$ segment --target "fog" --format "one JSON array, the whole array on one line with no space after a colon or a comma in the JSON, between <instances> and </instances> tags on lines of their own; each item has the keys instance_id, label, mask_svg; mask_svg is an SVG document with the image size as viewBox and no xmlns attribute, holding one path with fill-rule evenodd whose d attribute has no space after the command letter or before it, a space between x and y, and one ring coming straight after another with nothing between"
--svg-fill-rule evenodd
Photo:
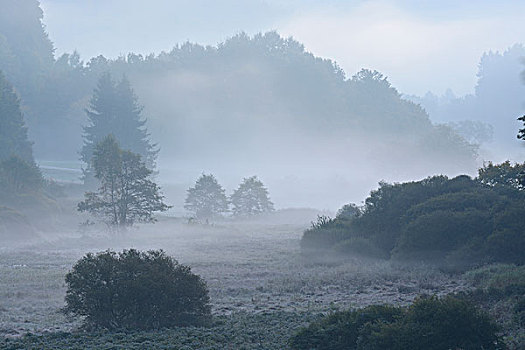
<instances>
[{"instance_id":1,"label":"fog","mask_svg":"<svg viewBox=\"0 0 525 350\"><path fill-rule=\"evenodd\" d=\"M252 34L275 30L285 36L292 36L306 45L307 49L319 56L336 60L350 75L363 68L377 69L389 77L403 93L423 95L429 90L441 95L449 87L460 96L473 92L476 81L477 65L482 54L491 50L501 51L524 39L525 30L521 24L525 6L521 1L482 1L470 2L442 1L438 3L408 0L302 1L168 1L158 0L150 2L113 0L109 1L73 2L58 0L42 0L46 27L57 47L57 54L78 50L85 60L100 54L112 58L132 52L145 54L158 53L186 40L207 45L215 45L242 31Z\"/></svg>"},{"instance_id":2,"label":"fog","mask_svg":"<svg viewBox=\"0 0 525 350\"><path fill-rule=\"evenodd\" d=\"M300 328L338 310L352 310L385 303L402 308L425 300L421 295L434 295L430 303L458 296L487 311L502 329L500 341L517 350L525 336L519 306L523 269L525 201L525 149L519 117L525 114L525 5L522 1L426 2L411 0L308 0L132 1L0 0L0 348L77 347L104 348L111 337L112 345L132 349L159 342L190 349L285 349ZM97 324L89 314L69 318L62 313L70 285L65 276L87 252L122 251L132 248L145 251L160 249L202 277L212 312L207 326L152 331L137 321L144 333L112 335L128 326ZM481 300L489 288L500 288L496 299ZM134 264L155 257L152 251L139 256ZM123 280L144 270L133 265ZM132 280L128 287L156 285ZM360 325L359 332L385 322ZM449 319L471 319L455 315Z\"/></svg>"},{"instance_id":3,"label":"fog","mask_svg":"<svg viewBox=\"0 0 525 350\"><path fill-rule=\"evenodd\" d=\"M232 191L243 177L258 175L267 183L278 207L311 207L333 210L348 202L360 203L379 180L395 182L418 179L435 174L476 174L476 168L486 161L519 160L524 153L513 133L520 124L514 121L523 108L519 53L501 64L492 77L509 68L513 75L507 74L500 84L515 86L516 94L499 97L494 91L490 110L482 106L488 99L480 93L482 56L491 52L502 53L524 37L519 23L523 5L518 2L462 4L448 3L424 6L412 1L292 2L255 1L251 2L158 2L145 6L140 2L107 1L87 4L45 0L41 2L44 13L43 21L56 48L55 57L77 49L85 63L98 54L117 61L91 70L92 77L66 114L75 121L68 133L77 146L69 148L71 152L54 156L72 161L80 146L80 128L86 121L83 112L99 71L110 69L117 78L122 74L128 75L142 105L152 139L161 149L158 161L159 178L176 212L182 212L184 192L202 172L215 174L228 191ZM380 71L400 94L423 107L434 125L465 120L479 121L494 129L494 137L478 146L476 155L468 162L439 155L416 151L399 144L414 136L408 129L388 138L364 132L338 133L340 126L326 127L313 121L350 112L352 107L333 107L339 88L330 87L330 93L322 95L327 86L315 79L332 79L328 84L340 84L363 68ZM258 50L256 42L240 42L239 53L234 50L236 33L245 32L250 36L273 29L283 37L290 36L315 56L333 60L345 78L315 74L295 82L307 73L290 65L254 58L247 50ZM447 89L470 106L453 109L431 101L428 90L438 96ZM128 68L117 62L131 52L146 56L169 65L163 70L152 64L128 61ZM39 160L52 160L54 149L43 151L47 144L35 150ZM35 135L36 131L29 128L37 147L48 134ZM278 58L286 61L286 55L296 55L298 51L288 50ZM309 99L303 108L292 99ZM199 44L194 47L181 45L188 40ZM276 69L288 69L281 80ZM313 85L310 93L305 91L305 83ZM220 46L229 47L229 53L220 52ZM463 135L469 142L480 143Z\"/></svg>"}]
</instances>

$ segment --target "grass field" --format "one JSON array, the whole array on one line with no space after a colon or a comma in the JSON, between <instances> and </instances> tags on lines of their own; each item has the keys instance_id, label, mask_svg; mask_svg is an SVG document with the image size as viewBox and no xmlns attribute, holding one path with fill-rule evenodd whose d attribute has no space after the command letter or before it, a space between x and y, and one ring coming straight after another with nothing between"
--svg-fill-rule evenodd
<instances>
[{"instance_id":1,"label":"grass field","mask_svg":"<svg viewBox=\"0 0 525 350\"><path fill-rule=\"evenodd\" d=\"M166 218L157 224L143 227L120 235L98 234L92 232L64 235L29 245L0 249L0 336L3 348L104 348L119 349L144 348L195 349L286 349L286 340L296 329L322 314L339 308L362 307L374 303L406 304L422 293L441 295L466 289L466 282L423 265L404 266L384 261L366 261L349 259L343 262L316 262L301 255L299 245L302 232L308 225L307 220L290 224L280 222L273 224L262 222L228 222L212 225L188 225L180 220ZM147 333L119 334L88 334L74 332L80 323L76 320L67 319L60 311L64 304L65 287L64 277L75 261L86 253L108 249L119 250L131 247L141 249L162 249L203 277L208 283L215 322L213 328L188 328ZM34 335L20 337L28 332Z\"/></svg>"}]
</instances>

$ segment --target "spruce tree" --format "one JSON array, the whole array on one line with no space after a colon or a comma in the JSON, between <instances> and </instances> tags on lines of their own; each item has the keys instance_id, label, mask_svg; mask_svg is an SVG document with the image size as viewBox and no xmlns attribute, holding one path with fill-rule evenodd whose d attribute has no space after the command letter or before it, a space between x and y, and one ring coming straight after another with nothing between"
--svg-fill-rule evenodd
<instances>
[{"instance_id":1,"label":"spruce tree","mask_svg":"<svg viewBox=\"0 0 525 350\"><path fill-rule=\"evenodd\" d=\"M34 161L32 151L32 144L28 139L27 130L20 107L20 101L11 84L5 78L1 71L0 74L0 162L4 161L15 156L33 165Z\"/></svg>"},{"instance_id":2,"label":"spruce tree","mask_svg":"<svg viewBox=\"0 0 525 350\"><path fill-rule=\"evenodd\" d=\"M86 163L87 167L85 175L88 179L92 174L92 158L95 146L110 134L114 136L122 148L140 155L149 169L155 168L155 162L158 151L155 144L151 143L145 124L147 120L142 116L143 107L139 104L138 99L126 77L122 78L119 82L115 82L109 73L105 73L100 78L92 96L89 107L86 111L88 118L88 125L84 127L84 143L81 152L81 160Z\"/></svg>"}]
</instances>

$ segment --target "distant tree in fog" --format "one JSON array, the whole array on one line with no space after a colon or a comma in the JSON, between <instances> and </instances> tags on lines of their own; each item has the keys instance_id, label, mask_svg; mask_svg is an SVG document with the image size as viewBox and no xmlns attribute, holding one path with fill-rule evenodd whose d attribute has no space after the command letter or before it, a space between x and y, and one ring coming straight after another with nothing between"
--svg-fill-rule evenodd
<instances>
[{"instance_id":1,"label":"distant tree in fog","mask_svg":"<svg viewBox=\"0 0 525 350\"><path fill-rule=\"evenodd\" d=\"M190 188L187 190L188 194L185 203L184 208L193 214L198 219L210 219L219 216L228 211L228 200L225 194L225 191L212 174L202 174L196 182L195 186Z\"/></svg>"},{"instance_id":2,"label":"distant tree in fog","mask_svg":"<svg viewBox=\"0 0 525 350\"><path fill-rule=\"evenodd\" d=\"M270 201L268 191L260 180L255 176L247 178L244 178L243 181L233 193L230 198L233 209L232 208L234 216L249 216L272 211L274 210L273 203Z\"/></svg>"},{"instance_id":3,"label":"distant tree in fog","mask_svg":"<svg viewBox=\"0 0 525 350\"><path fill-rule=\"evenodd\" d=\"M0 199L0 203L5 202L3 201L9 202L13 195L25 194L37 192L43 188L44 180L39 168L34 162L28 162L14 155L4 161L0 161L0 191L2 195Z\"/></svg>"},{"instance_id":4,"label":"distant tree in fog","mask_svg":"<svg viewBox=\"0 0 525 350\"><path fill-rule=\"evenodd\" d=\"M92 162L95 178L101 183L98 191L85 193L85 200L78 204L78 210L82 212L88 212L103 219L108 225L118 228L124 228L136 222L153 222L157 220L153 217L153 212L165 211L169 208L163 201L159 186L149 179L152 173L146 166L139 155L127 150L122 150L113 136L109 135L95 146Z\"/></svg>"},{"instance_id":5,"label":"distant tree in fog","mask_svg":"<svg viewBox=\"0 0 525 350\"><path fill-rule=\"evenodd\" d=\"M88 125L84 127L84 143L81 152L81 160L87 164L87 173L91 173L91 159L94 153L94 147L108 135L112 134L118 141L121 147L141 156L148 168L153 169L158 151L155 144L152 144L145 126L146 120L142 115L143 107L138 103L138 99L126 77L122 78L118 83L114 81L109 73L104 73L100 78L92 96L89 107L86 111L88 118Z\"/></svg>"},{"instance_id":6,"label":"distant tree in fog","mask_svg":"<svg viewBox=\"0 0 525 350\"><path fill-rule=\"evenodd\" d=\"M20 101L14 90L13 86L9 83L0 71L0 161L8 160L11 156L16 156L27 162L33 163L32 144L28 139L26 126L20 108Z\"/></svg>"}]
</instances>

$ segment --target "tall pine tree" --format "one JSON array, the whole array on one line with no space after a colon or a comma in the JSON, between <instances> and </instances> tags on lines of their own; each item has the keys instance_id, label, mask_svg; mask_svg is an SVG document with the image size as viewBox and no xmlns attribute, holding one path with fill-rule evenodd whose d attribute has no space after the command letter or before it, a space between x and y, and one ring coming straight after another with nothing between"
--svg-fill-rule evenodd
<instances>
[{"instance_id":1,"label":"tall pine tree","mask_svg":"<svg viewBox=\"0 0 525 350\"><path fill-rule=\"evenodd\" d=\"M11 84L7 80L0 71L0 162L4 161L13 156L15 156L33 165L34 161L32 151L32 144L28 139L27 130L20 107L20 101Z\"/></svg>"},{"instance_id":2,"label":"tall pine tree","mask_svg":"<svg viewBox=\"0 0 525 350\"><path fill-rule=\"evenodd\" d=\"M155 145L149 139L149 134L145 126L146 120L142 115L143 107L139 104L138 99L126 77L122 78L119 82L115 82L109 73L105 73L100 78L92 96L89 107L86 111L88 118L88 125L84 127L84 143L81 152L81 160L87 164L86 181L92 174L91 163L95 145L101 141L110 134L114 136L122 148L140 155L149 169L155 168L155 163L158 150Z\"/></svg>"}]
</instances>

